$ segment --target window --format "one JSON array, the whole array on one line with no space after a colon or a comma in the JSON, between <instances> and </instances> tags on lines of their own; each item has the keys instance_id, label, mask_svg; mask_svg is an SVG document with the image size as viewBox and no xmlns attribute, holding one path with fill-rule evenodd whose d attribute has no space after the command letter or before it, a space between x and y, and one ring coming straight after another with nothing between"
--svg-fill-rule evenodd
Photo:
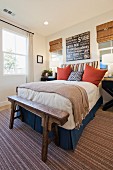
<instances>
[{"instance_id":1,"label":"window","mask_svg":"<svg viewBox=\"0 0 113 170\"><path fill-rule=\"evenodd\" d=\"M99 53L100 57L100 68L103 69L107 69L108 67L108 66L102 63L102 55L107 54L111 54L112 53L113 55L113 41L111 40L112 41L103 42L98 44Z\"/></svg>"},{"instance_id":2,"label":"window","mask_svg":"<svg viewBox=\"0 0 113 170\"><path fill-rule=\"evenodd\" d=\"M56 71L56 68L62 65L60 64L63 64L63 59L62 50L58 51L56 51L49 54L51 54L50 61L50 68L52 71Z\"/></svg>"},{"instance_id":3,"label":"window","mask_svg":"<svg viewBox=\"0 0 113 170\"><path fill-rule=\"evenodd\" d=\"M27 37L19 35L15 33L4 30L2 30L2 40L3 44L2 48L3 54L3 58L4 62L3 71L4 74L18 74L16 75L21 74L26 74L26 66L27 50Z\"/></svg>"},{"instance_id":4,"label":"window","mask_svg":"<svg viewBox=\"0 0 113 170\"><path fill-rule=\"evenodd\" d=\"M49 52L50 50L50 68L53 72L53 74L58 71L56 69L58 68L56 67L62 66L60 65L64 63L63 62L62 47L62 38L60 38L49 42L50 48Z\"/></svg>"}]
</instances>

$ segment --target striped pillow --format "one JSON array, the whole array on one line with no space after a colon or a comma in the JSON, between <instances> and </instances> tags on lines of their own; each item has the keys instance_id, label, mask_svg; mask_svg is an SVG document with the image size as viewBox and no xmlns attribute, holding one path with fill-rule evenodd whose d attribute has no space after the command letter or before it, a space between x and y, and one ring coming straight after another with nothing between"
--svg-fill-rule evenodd
<instances>
[{"instance_id":1,"label":"striped pillow","mask_svg":"<svg viewBox=\"0 0 113 170\"><path fill-rule=\"evenodd\" d=\"M76 71L77 72L72 71L70 74L69 78L68 76L68 81L81 81L83 73L84 72Z\"/></svg>"}]
</instances>

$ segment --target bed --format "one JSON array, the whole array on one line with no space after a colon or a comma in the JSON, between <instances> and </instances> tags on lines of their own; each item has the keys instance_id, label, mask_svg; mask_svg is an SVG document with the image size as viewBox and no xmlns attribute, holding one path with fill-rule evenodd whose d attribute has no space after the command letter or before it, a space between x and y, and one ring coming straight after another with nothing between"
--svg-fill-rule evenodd
<instances>
[{"instance_id":1,"label":"bed","mask_svg":"<svg viewBox=\"0 0 113 170\"><path fill-rule=\"evenodd\" d=\"M71 101L63 96L60 95L55 93L38 92L31 89L25 88L18 88L18 96L30 100L35 101L35 102L50 106L51 107L57 108L61 110L65 111L69 113L69 117L67 122L62 126L60 126L58 127L59 139L59 146L64 149L69 150L75 149L78 141L85 127L94 117L96 112L102 103L102 98L100 94L99 87L98 87L91 83L87 82L79 81L81 82L74 81L57 80L49 82L45 82L48 86L52 85L53 87L55 83L60 84L64 84L69 86L71 85L75 86L79 86L82 88L84 88L87 94L88 98L89 106L89 110L79 127L76 127L76 125L74 121L72 105ZM28 111L23 108L20 108L23 115L24 121L26 123L32 127L35 130L40 133L42 133L41 118ZM86 63L83 63L79 64L71 65L72 69L75 71L83 71L85 67ZM96 61L92 62L87 63L87 64L97 68L98 66L98 62ZM51 137L53 136L52 132L50 132L49 136ZM63 65L64 68L67 65Z\"/></svg>"}]
</instances>

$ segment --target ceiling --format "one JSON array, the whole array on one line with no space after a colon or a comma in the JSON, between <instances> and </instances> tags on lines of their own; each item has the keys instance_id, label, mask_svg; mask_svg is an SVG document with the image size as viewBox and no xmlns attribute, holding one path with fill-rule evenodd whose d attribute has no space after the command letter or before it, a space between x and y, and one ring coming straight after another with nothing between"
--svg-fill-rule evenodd
<instances>
[{"instance_id":1,"label":"ceiling","mask_svg":"<svg viewBox=\"0 0 113 170\"><path fill-rule=\"evenodd\" d=\"M54 33L59 31L76 24L91 18L102 14L113 9L113 0L0 0L0 16L1 16L20 25L25 27L30 30L34 31L45 36L47 36ZM5 8L12 11L12 12L16 14L15 16L10 16L9 14L2 12L4 8ZM47 20L49 22L49 26L46 26L42 23Z\"/></svg>"}]
</instances>

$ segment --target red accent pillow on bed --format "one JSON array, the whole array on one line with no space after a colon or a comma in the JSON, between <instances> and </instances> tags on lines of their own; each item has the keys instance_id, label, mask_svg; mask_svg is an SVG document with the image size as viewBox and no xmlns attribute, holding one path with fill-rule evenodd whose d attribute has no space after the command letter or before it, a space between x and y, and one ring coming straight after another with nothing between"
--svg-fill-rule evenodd
<instances>
[{"instance_id":1,"label":"red accent pillow on bed","mask_svg":"<svg viewBox=\"0 0 113 170\"><path fill-rule=\"evenodd\" d=\"M97 69L88 65L86 65L83 76L82 77L82 81L90 82L96 85L97 87L98 85L104 76L107 71L108 70L103 70Z\"/></svg>"},{"instance_id":2,"label":"red accent pillow on bed","mask_svg":"<svg viewBox=\"0 0 113 170\"><path fill-rule=\"evenodd\" d=\"M64 68L57 68L57 80L67 80L71 72L71 69L70 65Z\"/></svg>"}]
</instances>

